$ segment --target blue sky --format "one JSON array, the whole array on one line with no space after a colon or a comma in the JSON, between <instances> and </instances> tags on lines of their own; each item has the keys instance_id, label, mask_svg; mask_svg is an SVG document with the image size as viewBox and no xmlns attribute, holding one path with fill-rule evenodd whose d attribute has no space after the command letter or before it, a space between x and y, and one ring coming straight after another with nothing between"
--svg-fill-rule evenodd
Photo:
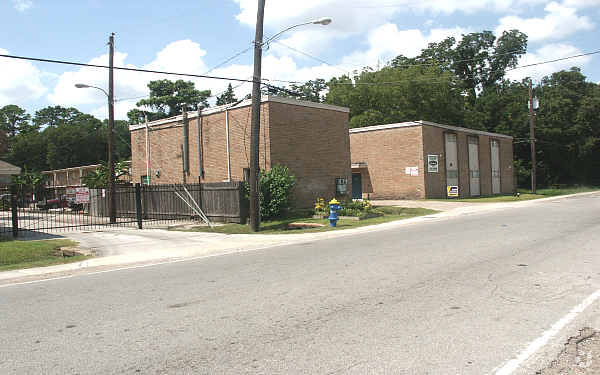
<instances>
[{"instance_id":1,"label":"blue sky","mask_svg":"<svg viewBox=\"0 0 600 375\"><path fill-rule=\"evenodd\" d=\"M399 54L414 56L430 42L475 31L491 30L498 34L505 29L517 28L529 35L528 54L521 59L521 65L599 50L597 21L600 17L600 0L497 0L306 0L302 1L266 0L265 35L272 35L290 25L325 16L333 17L333 21L329 26L308 25L287 32L264 53L263 78L302 81L319 77L327 79L362 67L383 64ZM210 69L252 44L257 0L179 0L175 1L107 0L1 0L0 8L3 19L0 36L0 53L102 64L107 64L107 41L110 33L115 32L116 48L115 65L242 78L249 78L252 73L252 50L216 69ZM17 104L32 112L49 105L72 106L101 118L107 117L104 95L96 90L73 88L77 82L106 87L107 74L105 70L0 59L0 105ZM116 116L122 119L139 98L147 95L147 82L164 76L139 73L115 72ZM590 81L600 82L600 54L581 58L512 71L509 78L516 79L531 76L536 80L557 70L579 65ZM194 79L197 88L221 92L228 83L221 81ZM250 84L235 88L239 97L250 92ZM288 47L307 53L318 60L296 52Z\"/></svg>"}]
</instances>

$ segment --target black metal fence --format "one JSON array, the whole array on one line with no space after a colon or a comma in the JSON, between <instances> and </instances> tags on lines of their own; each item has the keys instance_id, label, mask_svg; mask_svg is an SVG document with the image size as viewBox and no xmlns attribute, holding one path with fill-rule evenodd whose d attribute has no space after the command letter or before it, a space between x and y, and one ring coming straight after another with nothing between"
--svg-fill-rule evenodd
<instances>
[{"instance_id":1,"label":"black metal fence","mask_svg":"<svg viewBox=\"0 0 600 375\"><path fill-rule=\"evenodd\" d=\"M108 191L104 189L72 189L68 195L51 188L40 189L34 192L20 189L16 186L0 189L0 235L24 236L45 235L74 230L92 230L108 227L136 227L140 229L150 226L154 227L178 221L202 221L204 217L211 221L245 223L248 215L247 203L244 197L242 184L237 182L180 185L154 185L116 186L115 199L116 216L114 222L110 220L108 206Z\"/></svg>"}]
</instances>

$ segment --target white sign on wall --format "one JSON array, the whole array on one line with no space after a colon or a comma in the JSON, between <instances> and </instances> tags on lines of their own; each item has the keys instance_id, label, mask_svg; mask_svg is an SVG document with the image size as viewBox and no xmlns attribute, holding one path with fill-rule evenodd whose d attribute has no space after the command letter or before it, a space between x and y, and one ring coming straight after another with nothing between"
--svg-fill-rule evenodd
<instances>
[{"instance_id":1,"label":"white sign on wall","mask_svg":"<svg viewBox=\"0 0 600 375\"><path fill-rule=\"evenodd\" d=\"M439 168L439 164L438 155L429 155L427 156L427 160L428 172L431 173L438 173Z\"/></svg>"},{"instance_id":2,"label":"white sign on wall","mask_svg":"<svg viewBox=\"0 0 600 375\"><path fill-rule=\"evenodd\" d=\"M85 187L78 187L80 188L76 188L75 197L75 203L79 204L82 203L89 203L90 201L89 192L89 188Z\"/></svg>"}]
</instances>

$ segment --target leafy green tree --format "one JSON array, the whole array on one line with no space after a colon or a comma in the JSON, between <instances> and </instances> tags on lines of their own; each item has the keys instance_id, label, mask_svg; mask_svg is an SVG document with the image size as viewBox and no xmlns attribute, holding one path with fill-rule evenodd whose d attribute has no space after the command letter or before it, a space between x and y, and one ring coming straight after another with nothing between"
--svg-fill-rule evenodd
<instances>
[{"instance_id":1,"label":"leafy green tree","mask_svg":"<svg viewBox=\"0 0 600 375\"><path fill-rule=\"evenodd\" d=\"M291 91L298 93L297 99L315 102L319 103L325 100L325 93L327 89L327 82L323 79L318 78L314 80L310 80L301 85L292 84L290 87Z\"/></svg>"},{"instance_id":2,"label":"leafy green tree","mask_svg":"<svg viewBox=\"0 0 600 375\"><path fill-rule=\"evenodd\" d=\"M108 178L109 174L108 165L104 163L93 172L89 172L82 177L82 183L86 186L90 188L105 188L108 184ZM120 161L115 164L115 182L118 184L123 182L119 180L119 177L126 175L129 175L129 164L124 161Z\"/></svg>"},{"instance_id":3,"label":"leafy green tree","mask_svg":"<svg viewBox=\"0 0 600 375\"><path fill-rule=\"evenodd\" d=\"M221 105L229 104L237 102L238 100L235 96L231 83L229 83L227 90L221 95L216 97L216 105L220 106Z\"/></svg>"},{"instance_id":4,"label":"leafy green tree","mask_svg":"<svg viewBox=\"0 0 600 375\"><path fill-rule=\"evenodd\" d=\"M48 168L46 157L47 151L47 143L44 135L38 132L29 132L31 133L19 134L10 140L10 145L6 160L11 163L24 169L28 169L34 171L38 171L47 170Z\"/></svg>"},{"instance_id":5,"label":"leafy green tree","mask_svg":"<svg viewBox=\"0 0 600 375\"><path fill-rule=\"evenodd\" d=\"M149 118L157 119L171 117L181 114L184 109L191 111L196 109L198 105L205 107L209 106L207 100L211 94L210 90L205 90L201 91L196 89L194 83L191 81L178 80L174 82L169 80L163 80L151 81L148 85L150 92L149 98L140 100L136 105L139 107L145 106L151 108L154 112ZM128 118L132 121L137 119L136 124L140 122L139 109L138 112L132 112L128 113Z\"/></svg>"},{"instance_id":6,"label":"leafy green tree","mask_svg":"<svg viewBox=\"0 0 600 375\"><path fill-rule=\"evenodd\" d=\"M442 71L436 67L423 66L419 67L397 68L388 66L376 71L367 68L355 75L352 80L347 76L332 79L328 84L329 90L325 99L326 103L344 106L350 108L350 127L357 127L387 123L413 121L418 119L456 124L461 124L463 115L462 109L464 100L457 79L452 73Z\"/></svg>"},{"instance_id":7,"label":"leafy green tree","mask_svg":"<svg viewBox=\"0 0 600 375\"><path fill-rule=\"evenodd\" d=\"M422 50L420 55L413 59L409 59L403 56L399 56L392 60L390 65L399 68L408 68L415 64L434 64L440 68L454 73L459 78L473 103L477 95L477 91L494 85L503 79L508 69L513 68L517 65L519 57L526 53L527 45L527 36L517 30L506 31L498 38L490 31L477 32L464 35L458 43L454 37L449 37L437 43L430 43L428 47Z\"/></svg>"},{"instance_id":8,"label":"leafy green tree","mask_svg":"<svg viewBox=\"0 0 600 375\"><path fill-rule=\"evenodd\" d=\"M77 124L83 121L92 122L95 120L96 127L100 127L101 122L89 114L85 114L72 107L67 108L60 106L50 106L37 111L36 112L33 121L37 128L54 127L61 125L70 125Z\"/></svg>"},{"instance_id":9,"label":"leafy green tree","mask_svg":"<svg viewBox=\"0 0 600 375\"><path fill-rule=\"evenodd\" d=\"M31 124L31 116L23 109L15 105L6 105L0 109L0 129L5 131L9 137L13 137L20 133L27 133L37 129L35 126Z\"/></svg>"}]
</instances>

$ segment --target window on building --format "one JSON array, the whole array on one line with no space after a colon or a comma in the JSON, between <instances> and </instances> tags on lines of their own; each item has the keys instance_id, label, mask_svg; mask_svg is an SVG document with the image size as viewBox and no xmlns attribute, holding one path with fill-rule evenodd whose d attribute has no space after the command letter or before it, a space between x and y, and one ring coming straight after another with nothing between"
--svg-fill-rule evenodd
<instances>
[{"instance_id":1,"label":"window on building","mask_svg":"<svg viewBox=\"0 0 600 375\"><path fill-rule=\"evenodd\" d=\"M250 178L250 169L248 168L244 168L243 171L243 178L245 182L248 182Z\"/></svg>"}]
</instances>

